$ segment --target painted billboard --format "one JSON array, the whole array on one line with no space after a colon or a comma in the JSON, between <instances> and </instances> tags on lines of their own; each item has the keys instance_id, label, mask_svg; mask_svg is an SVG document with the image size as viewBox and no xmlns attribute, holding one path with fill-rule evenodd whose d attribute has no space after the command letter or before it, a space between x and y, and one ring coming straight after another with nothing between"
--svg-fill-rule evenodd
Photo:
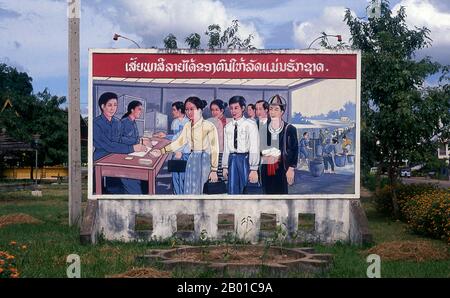
<instances>
[{"instance_id":1,"label":"painted billboard","mask_svg":"<svg viewBox=\"0 0 450 298\"><path fill-rule=\"evenodd\" d=\"M90 51L89 104L89 198L167 198L174 197L228 199L257 195L262 198L359 198L360 52L306 51L199 52L155 50L104 49Z\"/></svg>"}]
</instances>

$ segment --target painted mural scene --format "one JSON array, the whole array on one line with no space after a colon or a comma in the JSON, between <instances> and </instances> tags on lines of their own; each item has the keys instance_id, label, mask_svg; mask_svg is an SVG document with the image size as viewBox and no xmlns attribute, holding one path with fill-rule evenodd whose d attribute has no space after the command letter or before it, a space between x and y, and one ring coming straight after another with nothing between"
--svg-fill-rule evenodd
<instances>
[{"instance_id":1,"label":"painted mural scene","mask_svg":"<svg viewBox=\"0 0 450 298\"><path fill-rule=\"evenodd\" d=\"M144 287L173 296L193 293L210 297L219 292L260 293L286 297L309 286L305 278L450 278L450 54L450 6L447 1L427 0L308 1L304 0L225 0L0 1L0 216L0 291L9 285L4 279L29 278L108 278L112 286L94 282L101 290L121 288L129 295L136 286L126 287L112 278L151 278ZM319 291L337 289L324 283Z\"/></svg>"},{"instance_id":2,"label":"painted mural scene","mask_svg":"<svg viewBox=\"0 0 450 298\"><path fill-rule=\"evenodd\" d=\"M228 194L232 195L253 194L290 194L301 195L324 194L355 194L355 170L357 158L357 102L356 59L348 59L350 55L338 56L329 64L313 63L303 64L303 60L314 62L314 55L291 55L289 62L312 78L302 78L287 72L268 76L264 69L258 70L268 55L179 55L179 64L167 64L165 69L190 63L186 68L178 71L180 78L167 78L163 71L157 69L166 60L175 59L170 55L147 54L148 58L158 62L153 71L151 63L136 64L138 58L128 54L130 60L125 65L125 73L102 73L103 57L101 53L94 54L94 73L101 73L94 76L92 109L94 113L93 146L95 194L195 194ZM202 67L192 62L213 58L230 62L252 60L242 72L234 70L229 79L225 70L218 79L215 70L189 73L187 67ZM272 61L284 60L287 55L273 52ZM336 71L342 61L341 56L353 63ZM143 65L149 67L148 71L135 69ZM117 53L117 60L123 60L123 54ZM114 54L102 54L112 60ZM146 56L141 54L139 58L145 62Z\"/></svg>"}]
</instances>

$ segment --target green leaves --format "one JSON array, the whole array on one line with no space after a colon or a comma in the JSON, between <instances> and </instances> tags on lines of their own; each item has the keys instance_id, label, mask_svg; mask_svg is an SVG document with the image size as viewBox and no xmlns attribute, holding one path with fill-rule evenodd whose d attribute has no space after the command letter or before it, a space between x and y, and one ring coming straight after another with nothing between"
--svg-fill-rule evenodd
<instances>
[{"instance_id":1,"label":"green leaves","mask_svg":"<svg viewBox=\"0 0 450 298\"><path fill-rule=\"evenodd\" d=\"M395 168L401 161L410 157L414 151L425 149L429 144L422 146L417 144L430 139L436 133L437 123L436 119L443 118L448 118L448 104L442 103L442 98L430 97L421 87L426 77L439 71L440 65L431 61L428 57L418 61L413 59L415 51L430 45L429 35L430 31L426 28L409 29L406 23L406 11L403 7L395 16L390 10L387 2L383 2L382 16L378 19L372 19L365 21L353 18L348 11L346 15L346 20L352 34L353 47L362 49L362 83L363 119L367 126L362 130L363 148L363 155L376 156L375 160L363 159L365 163L381 162ZM377 110L364 111L371 107L364 103L372 101ZM378 139L381 149L373 145Z\"/></svg>"},{"instance_id":2,"label":"green leaves","mask_svg":"<svg viewBox=\"0 0 450 298\"><path fill-rule=\"evenodd\" d=\"M191 34L185 38L185 43L189 45L190 49L199 49L201 44L201 38L199 34L197 33L193 33Z\"/></svg>"},{"instance_id":3,"label":"green leaves","mask_svg":"<svg viewBox=\"0 0 450 298\"><path fill-rule=\"evenodd\" d=\"M430 31L427 27L413 28L408 27L406 22L407 10L403 7L395 14L390 10L388 1L381 1L381 16L377 18L362 19L353 17L350 10L346 9L344 21L348 24L351 35L351 48L362 50L362 77L361 96L362 128L361 132L362 146L362 166L367 169L377 163L385 165L390 169L389 173L395 173L395 169L405 160L422 162L432 154L436 155L437 143L431 141L434 136L449 136L450 106L449 67L432 61L429 57L415 59L415 53L420 49L431 46ZM426 78L439 72L443 72L438 86L430 87L423 86Z\"/></svg>"},{"instance_id":4,"label":"green leaves","mask_svg":"<svg viewBox=\"0 0 450 298\"><path fill-rule=\"evenodd\" d=\"M211 24L213 25L209 25L206 32L205 33L209 38L208 44L208 48L211 49L220 48L221 30L220 26L217 24Z\"/></svg>"},{"instance_id":5,"label":"green leaves","mask_svg":"<svg viewBox=\"0 0 450 298\"><path fill-rule=\"evenodd\" d=\"M175 36L171 33L165 37L163 41L164 43L164 47L167 49L178 49L177 42L176 36Z\"/></svg>"},{"instance_id":6,"label":"green leaves","mask_svg":"<svg viewBox=\"0 0 450 298\"><path fill-rule=\"evenodd\" d=\"M4 103L8 98L11 102L13 107L5 109L0 115L0 128L5 128L8 134L15 139L24 142L31 142L33 134L40 133L39 150L39 160L44 162L49 165L61 164L67 162L67 146L68 141L67 132L67 113L59 107L66 102L66 98L51 95L47 89L36 94L32 93L32 78L25 73L19 73L16 69L0 63L0 104L2 108ZM30 163L32 161L18 153L20 162Z\"/></svg>"},{"instance_id":7,"label":"green leaves","mask_svg":"<svg viewBox=\"0 0 450 298\"><path fill-rule=\"evenodd\" d=\"M232 25L228 27L222 32L222 28L217 24L210 24L204 34L208 37L208 41L207 46L209 50L220 49L256 49L251 43L254 37L252 34L249 35L245 38L241 38L238 33L239 29L239 20L233 20ZM193 33L185 38L185 42L189 47L191 49L200 49L201 45L201 36L197 33ZM176 49L176 37L170 34L164 40L165 48Z\"/></svg>"}]
</instances>

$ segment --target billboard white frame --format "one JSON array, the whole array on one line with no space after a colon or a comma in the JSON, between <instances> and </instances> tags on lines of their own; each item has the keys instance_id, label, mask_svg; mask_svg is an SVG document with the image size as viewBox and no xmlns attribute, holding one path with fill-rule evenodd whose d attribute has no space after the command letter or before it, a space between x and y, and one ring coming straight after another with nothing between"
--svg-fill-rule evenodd
<instances>
[{"instance_id":1,"label":"billboard white frame","mask_svg":"<svg viewBox=\"0 0 450 298\"><path fill-rule=\"evenodd\" d=\"M88 115L89 120L88 135L88 199L94 200L101 199L113 199L134 200L151 199L155 200L180 199L215 200L237 200L260 199L269 200L292 199L360 199L360 173L361 145L360 138L361 118L361 52L358 50L342 50L338 51L326 50L251 50L247 51L237 50L226 50L204 51L182 50L146 49L89 49L88 88ZM355 182L354 180L355 192L352 194L299 194L277 195L230 195L226 194L214 195L129 195L120 194L114 195L109 194L105 195L93 195L93 127L92 122L94 113L93 106L93 87L94 83L93 70L93 53L151 54L164 54L168 53L191 54L327 54L344 55L352 54L356 55L356 92L355 96L356 100L356 131L355 154Z\"/></svg>"}]
</instances>

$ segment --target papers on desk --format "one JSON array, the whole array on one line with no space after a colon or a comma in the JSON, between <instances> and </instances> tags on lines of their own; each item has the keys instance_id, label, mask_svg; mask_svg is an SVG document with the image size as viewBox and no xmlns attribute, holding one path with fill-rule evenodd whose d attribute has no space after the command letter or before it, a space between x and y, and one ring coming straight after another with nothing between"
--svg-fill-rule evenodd
<instances>
[{"instance_id":1,"label":"papers on desk","mask_svg":"<svg viewBox=\"0 0 450 298\"><path fill-rule=\"evenodd\" d=\"M153 162L151 159L144 159L142 158L138 160L139 164L146 165L150 166L151 164L152 166Z\"/></svg>"},{"instance_id":2,"label":"papers on desk","mask_svg":"<svg viewBox=\"0 0 450 298\"><path fill-rule=\"evenodd\" d=\"M146 151L138 152L129 153L128 156L143 157L151 150L151 147L146 147Z\"/></svg>"},{"instance_id":3,"label":"papers on desk","mask_svg":"<svg viewBox=\"0 0 450 298\"><path fill-rule=\"evenodd\" d=\"M128 156L142 157L146 156L148 152L152 149L152 147L158 144L159 142L160 141L153 140L151 141L151 145L150 147L146 146L146 151L138 152L129 153Z\"/></svg>"}]
</instances>

